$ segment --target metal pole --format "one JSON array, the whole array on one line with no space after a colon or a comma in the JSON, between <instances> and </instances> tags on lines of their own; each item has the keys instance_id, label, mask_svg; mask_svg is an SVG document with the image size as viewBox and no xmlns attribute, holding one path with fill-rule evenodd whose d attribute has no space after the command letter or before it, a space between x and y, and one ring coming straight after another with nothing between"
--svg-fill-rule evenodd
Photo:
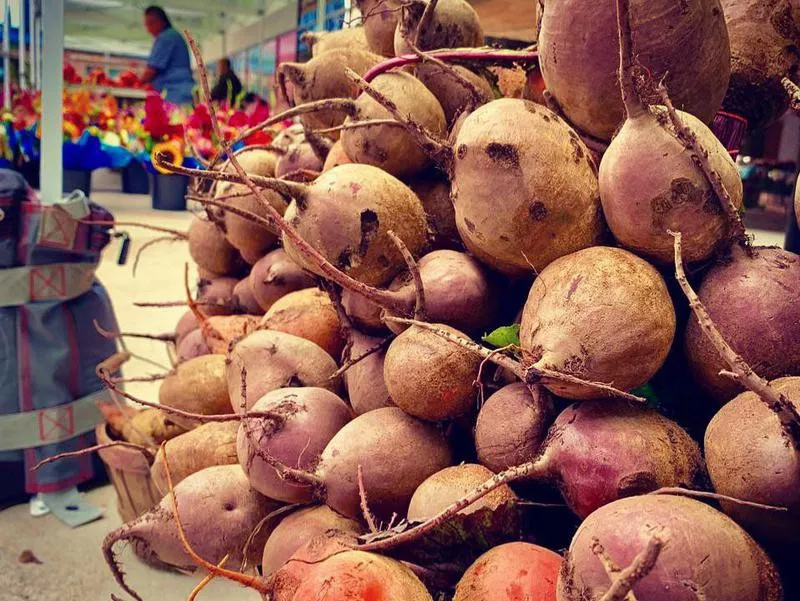
<instances>
[{"instance_id":1,"label":"metal pole","mask_svg":"<svg viewBox=\"0 0 800 601\"><path fill-rule=\"evenodd\" d=\"M20 12L19 27L19 43L18 47L19 75L19 85L21 89L27 89L26 64L26 48L25 39L27 30L26 9L27 3L23 0L18 3Z\"/></svg>"},{"instance_id":2,"label":"metal pole","mask_svg":"<svg viewBox=\"0 0 800 601\"><path fill-rule=\"evenodd\" d=\"M11 79L10 40L10 11L9 0L3 0L3 52L4 56L3 61L3 100L4 108L8 109L11 108Z\"/></svg>"},{"instance_id":3,"label":"metal pole","mask_svg":"<svg viewBox=\"0 0 800 601\"><path fill-rule=\"evenodd\" d=\"M317 31L325 31L326 11L326 0L317 0L317 20L316 27Z\"/></svg>"},{"instance_id":4,"label":"metal pole","mask_svg":"<svg viewBox=\"0 0 800 601\"><path fill-rule=\"evenodd\" d=\"M54 203L62 198L62 103L63 83L62 79L64 34L63 21L63 0L48 0L42 8L43 57L42 98L41 186L41 198L43 203Z\"/></svg>"},{"instance_id":5,"label":"metal pole","mask_svg":"<svg viewBox=\"0 0 800 601\"><path fill-rule=\"evenodd\" d=\"M38 45L37 43L38 39L36 35L36 17L37 5L36 0L28 0L30 23L30 70L31 88L35 90L38 84L37 75Z\"/></svg>"}]
</instances>

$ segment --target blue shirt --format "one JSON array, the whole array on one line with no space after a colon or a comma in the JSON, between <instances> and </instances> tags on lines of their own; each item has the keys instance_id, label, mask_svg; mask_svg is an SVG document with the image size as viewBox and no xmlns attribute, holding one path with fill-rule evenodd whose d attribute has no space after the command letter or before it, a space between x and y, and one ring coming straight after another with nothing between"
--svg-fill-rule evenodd
<instances>
[{"instance_id":1,"label":"blue shirt","mask_svg":"<svg viewBox=\"0 0 800 601\"><path fill-rule=\"evenodd\" d=\"M192 74L190 56L187 44L183 37L173 27L167 27L155 39L147 65L157 72L151 84L159 91L166 91L166 99L170 102L177 104L192 103L192 91L195 85Z\"/></svg>"}]
</instances>

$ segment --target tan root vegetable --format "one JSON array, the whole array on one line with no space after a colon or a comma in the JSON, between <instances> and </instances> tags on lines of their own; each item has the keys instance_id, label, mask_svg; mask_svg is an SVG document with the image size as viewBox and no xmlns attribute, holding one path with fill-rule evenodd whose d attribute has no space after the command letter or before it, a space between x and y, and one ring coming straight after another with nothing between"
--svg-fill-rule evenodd
<instances>
[{"instance_id":1,"label":"tan root vegetable","mask_svg":"<svg viewBox=\"0 0 800 601\"><path fill-rule=\"evenodd\" d=\"M187 361L177 366L175 372L164 379L159 390L159 403L168 407L205 415L229 414L232 410L231 403L226 384L226 358L221 355L204 355ZM199 422L180 416L174 415L170 419L187 428L195 427Z\"/></svg>"}]
</instances>

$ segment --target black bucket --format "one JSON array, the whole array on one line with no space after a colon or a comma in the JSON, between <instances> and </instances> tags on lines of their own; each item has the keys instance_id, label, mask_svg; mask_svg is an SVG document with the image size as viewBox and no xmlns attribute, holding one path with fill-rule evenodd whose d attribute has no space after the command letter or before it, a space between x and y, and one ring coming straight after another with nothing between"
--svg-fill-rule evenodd
<instances>
[{"instance_id":1,"label":"black bucket","mask_svg":"<svg viewBox=\"0 0 800 601\"><path fill-rule=\"evenodd\" d=\"M180 211L186 210L186 197L189 181L189 176L170 174L162 174L158 173L153 175L152 190L152 208L157 210Z\"/></svg>"},{"instance_id":2,"label":"black bucket","mask_svg":"<svg viewBox=\"0 0 800 601\"><path fill-rule=\"evenodd\" d=\"M146 170L142 164L138 160L133 160L121 171L122 187L122 192L126 194L150 194L150 184L149 177Z\"/></svg>"},{"instance_id":3,"label":"black bucket","mask_svg":"<svg viewBox=\"0 0 800 601\"><path fill-rule=\"evenodd\" d=\"M91 171L77 170L63 170L63 178L62 191L66 194L72 193L73 191L80 190L89 198L91 191Z\"/></svg>"}]
</instances>

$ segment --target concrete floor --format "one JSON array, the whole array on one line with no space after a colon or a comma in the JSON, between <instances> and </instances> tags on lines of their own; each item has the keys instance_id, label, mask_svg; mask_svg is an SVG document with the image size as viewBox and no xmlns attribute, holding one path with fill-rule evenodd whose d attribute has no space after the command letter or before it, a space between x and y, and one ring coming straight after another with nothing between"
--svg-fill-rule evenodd
<instances>
[{"instance_id":1,"label":"concrete floor","mask_svg":"<svg viewBox=\"0 0 800 601\"><path fill-rule=\"evenodd\" d=\"M110 485L89 492L89 499L106 509L105 518L81 528L70 529L51 516L30 518L27 505L14 507L0 512L0 601L109 601L111 593L127 598L117 586L105 564L100 549L101 542L107 533L121 524L116 508L115 492ZM120 242L115 240L107 249L97 275L111 293L121 331L160 333L172 331L184 308L141 308L133 305L139 301L176 301L185 298L182 290L184 264L190 259L186 242L163 243L146 250L138 266L136 279L132 275L133 257L141 245L162 235L134 227L120 226L120 230L128 231L133 239L127 266L117 266L116 261ZM145 601L185 601L200 578L158 571L141 564L125 545L118 544L129 582ZM92 198L113 212L117 221L138 221L186 231L191 218L191 213L156 212L150 209L150 198L102 191L93 193ZM125 376L142 376L165 371L169 364L163 342L130 339L127 343L131 352L156 360L163 369L135 359L125 367ZM232 601L258 601L259 594L224 581L213 581L199 598ZM133 383L126 387L130 393L149 400L157 401L157 384ZM31 551L43 564L20 563L19 558L24 551ZM196 278L193 270L190 274L191 282Z\"/></svg>"},{"instance_id":2,"label":"concrete floor","mask_svg":"<svg viewBox=\"0 0 800 601\"><path fill-rule=\"evenodd\" d=\"M92 501L106 508L106 518L73 531L50 516L35 519L30 517L26 506L19 506L0 512L0 601L108 601L111 593L121 594L102 558L100 544L106 534L122 523L116 512L114 489L107 485L88 494ZM183 299L182 285L184 265L189 259L186 242L163 243L147 249L141 260L135 279L132 275L133 258L140 246L162 235L126 225L119 227L132 235L129 265L121 266L115 264L120 242L114 242L109 248L97 274L112 296L121 331L160 333L172 331L184 308L140 308L133 304L138 301L175 301ZM141 564L124 545L119 545L128 580L146 601L185 601L199 577L160 572ZM112 211L118 221L138 221L186 231L192 214L151 211L149 197L98 191L92 198ZM142 376L163 371L169 363L163 343L132 339L127 342L130 351L163 363L164 369L134 359L126 368L126 376ZM223 581L215 581L203 592L204 598L228 601L258 601L259 595ZM141 398L157 401L157 384L139 383L128 385L128 391ZM758 244L782 244L783 234L756 231ZM21 564L18 559L23 551L31 551L43 564ZM113 190L115 181L96 177L95 189L106 187Z\"/></svg>"}]
</instances>

